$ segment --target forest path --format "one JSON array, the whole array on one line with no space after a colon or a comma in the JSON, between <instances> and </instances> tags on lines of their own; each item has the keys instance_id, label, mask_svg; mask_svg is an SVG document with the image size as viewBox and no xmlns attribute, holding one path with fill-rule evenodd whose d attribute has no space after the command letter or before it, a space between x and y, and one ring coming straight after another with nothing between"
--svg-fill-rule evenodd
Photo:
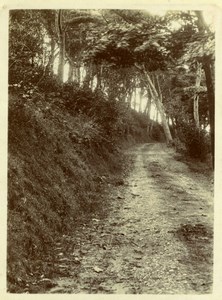
<instances>
[{"instance_id":1,"label":"forest path","mask_svg":"<svg viewBox=\"0 0 222 300\"><path fill-rule=\"evenodd\" d=\"M52 278L56 285L46 293L70 293L145 294L164 294L209 293L212 289L213 206L212 185L209 179L203 174L192 172L186 164L175 160L173 149L168 148L165 144L153 144L149 143L131 148L127 153L135 158L134 166L124 184L115 188L110 196L112 202L109 213L105 218L94 216L90 222L81 226L73 236L63 236L63 240L56 243L57 259L54 266L60 270L60 274Z\"/></svg>"}]
</instances>

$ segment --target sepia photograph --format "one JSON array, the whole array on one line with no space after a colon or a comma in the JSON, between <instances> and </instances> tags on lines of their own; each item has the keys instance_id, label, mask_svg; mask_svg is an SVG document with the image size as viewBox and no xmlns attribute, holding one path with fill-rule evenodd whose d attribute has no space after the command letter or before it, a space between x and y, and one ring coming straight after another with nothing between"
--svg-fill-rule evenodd
<instances>
[{"instance_id":1,"label":"sepia photograph","mask_svg":"<svg viewBox=\"0 0 222 300\"><path fill-rule=\"evenodd\" d=\"M214 286L215 208L216 130L216 81L216 51L218 8L214 6L155 5L150 1L143 1L144 5L124 7L116 5L76 6L69 2L70 6L53 6L53 1L46 7L2 6L1 10L7 9L7 45L8 51L7 72L7 144L6 255L6 294L94 294L185 295L212 295Z\"/></svg>"}]
</instances>

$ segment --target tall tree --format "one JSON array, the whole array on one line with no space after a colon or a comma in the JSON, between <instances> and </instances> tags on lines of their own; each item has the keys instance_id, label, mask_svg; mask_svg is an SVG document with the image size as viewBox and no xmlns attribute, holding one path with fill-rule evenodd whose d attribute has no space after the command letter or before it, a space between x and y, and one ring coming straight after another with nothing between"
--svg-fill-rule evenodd
<instances>
[{"instance_id":1,"label":"tall tree","mask_svg":"<svg viewBox=\"0 0 222 300\"><path fill-rule=\"evenodd\" d=\"M201 127L200 126L199 117L199 96L198 89L200 88L201 80L202 70L201 63L197 63L196 80L195 86L196 90L195 95L194 93L193 108L194 120L197 128Z\"/></svg>"},{"instance_id":2,"label":"tall tree","mask_svg":"<svg viewBox=\"0 0 222 300\"><path fill-rule=\"evenodd\" d=\"M48 60L45 71L46 75L52 75L54 66L55 59L59 53L58 48L58 38L55 25L56 21L56 11L54 10L40 10L40 14L41 18L38 20L42 22L46 31L46 36L44 36L50 40L47 44L47 48L50 48L48 58Z\"/></svg>"},{"instance_id":3,"label":"tall tree","mask_svg":"<svg viewBox=\"0 0 222 300\"><path fill-rule=\"evenodd\" d=\"M189 70L192 71L194 66L200 63L204 71L207 90L207 108L209 112L210 128L212 163L214 167L214 109L215 111L214 102L214 78L213 74L214 68L215 41L214 34L206 24L204 20L202 11L188 11L184 12L179 12L168 15L170 21L175 20L179 21L180 25L179 29L173 30L171 32L171 41L168 49L170 50L175 63L181 66L185 63ZM196 79L192 84L193 97L195 106L192 109L195 115L196 123L197 125L197 103L202 105L198 105L199 112L206 108L205 102L199 101L197 96L202 89L201 85L198 89L199 79ZM200 119L203 123L202 115ZM196 72L197 77L199 76Z\"/></svg>"},{"instance_id":4,"label":"tall tree","mask_svg":"<svg viewBox=\"0 0 222 300\"><path fill-rule=\"evenodd\" d=\"M61 82L63 82L64 74L65 56L65 31L63 17L63 11L61 10L59 10L57 14L57 18L56 22L58 35L59 45L59 49L60 49L59 53L58 72L58 77Z\"/></svg>"},{"instance_id":5,"label":"tall tree","mask_svg":"<svg viewBox=\"0 0 222 300\"><path fill-rule=\"evenodd\" d=\"M138 66L139 69L143 72L145 80L146 85L150 92L150 93L158 111L160 114L165 135L167 143L171 143L172 141L172 137L167 120L166 114L165 111L163 104L161 100L161 96L158 92L150 77L150 76L147 71L146 72L144 65L142 68Z\"/></svg>"},{"instance_id":6,"label":"tall tree","mask_svg":"<svg viewBox=\"0 0 222 300\"><path fill-rule=\"evenodd\" d=\"M211 144L212 160L213 168L214 166L215 145L215 103L214 82L213 76L214 64L213 55L210 53L204 53L203 59L202 60L203 68L205 73L207 89L208 97L209 114L210 122ZM197 25L200 33L203 34L203 38L210 35L210 30L208 26L206 24L204 20L202 11L196 11L197 21Z\"/></svg>"}]
</instances>

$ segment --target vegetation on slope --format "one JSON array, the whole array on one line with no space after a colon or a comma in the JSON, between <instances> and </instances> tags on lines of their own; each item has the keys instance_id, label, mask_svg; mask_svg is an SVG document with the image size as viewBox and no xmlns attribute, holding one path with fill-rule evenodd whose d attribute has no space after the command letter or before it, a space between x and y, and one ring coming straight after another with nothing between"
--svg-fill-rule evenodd
<instances>
[{"instance_id":1,"label":"vegetation on slope","mask_svg":"<svg viewBox=\"0 0 222 300\"><path fill-rule=\"evenodd\" d=\"M33 276L42 275L44 268L42 257L50 249L50 245L57 234L63 234L68 230L73 230L81 216L101 209L107 205L105 197L102 197L107 178L115 178L116 181L124 169L124 162L120 148L122 143L137 141L143 142L148 141L146 130L146 121L140 114L130 110L118 103L112 105L103 98L91 92L79 89L72 92L72 103L67 96L67 90L62 92L58 95L51 93L46 94L34 93L31 99L24 99L13 92L9 98L9 121L8 210L8 287L10 292L21 290Z\"/></svg>"}]
</instances>

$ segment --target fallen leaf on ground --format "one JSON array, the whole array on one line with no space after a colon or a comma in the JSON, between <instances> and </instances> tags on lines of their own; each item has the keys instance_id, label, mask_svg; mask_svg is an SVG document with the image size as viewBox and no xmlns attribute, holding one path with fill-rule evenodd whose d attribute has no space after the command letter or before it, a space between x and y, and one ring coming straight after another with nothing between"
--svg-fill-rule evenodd
<instances>
[{"instance_id":1,"label":"fallen leaf on ground","mask_svg":"<svg viewBox=\"0 0 222 300\"><path fill-rule=\"evenodd\" d=\"M75 263L79 264L80 263L80 259L77 257L75 257L74 260Z\"/></svg>"},{"instance_id":2,"label":"fallen leaf on ground","mask_svg":"<svg viewBox=\"0 0 222 300\"><path fill-rule=\"evenodd\" d=\"M92 221L99 222L101 220L94 218L93 217Z\"/></svg>"},{"instance_id":3,"label":"fallen leaf on ground","mask_svg":"<svg viewBox=\"0 0 222 300\"><path fill-rule=\"evenodd\" d=\"M92 268L94 269L93 270L98 273L103 272L103 269L100 268L96 266Z\"/></svg>"}]
</instances>

